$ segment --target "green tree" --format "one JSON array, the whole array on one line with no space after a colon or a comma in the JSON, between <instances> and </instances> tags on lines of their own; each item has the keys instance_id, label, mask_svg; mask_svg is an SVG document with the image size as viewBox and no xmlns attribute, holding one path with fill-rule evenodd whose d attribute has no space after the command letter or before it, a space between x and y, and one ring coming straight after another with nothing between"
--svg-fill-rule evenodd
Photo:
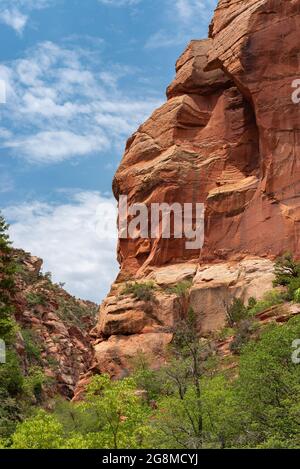
<instances>
[{"instance_id":1,"label":"green tree","mask_svg":"<svg viewBox=\"0 0 300 469\"><path fill-rule=\"evenodd\" d=\"M137 448L141 446L142 442L142 434L139 430L143 426L146 416L149 411L147 407L138 396L134 379L130 378L126 378L118 381L113 381L106 375L102 375L94 378L88 388L87 398L86 403L84 408L96 415L102 430L96 434L89 434L89 439L92 445L99 448L112 448L116 449L127 448Z\"/></svg>"},{"instance_id":2,"label":"green tree","mask_svg":"<svg viewBox=\"0 0 300 469\"><path fill-rule=\"evenodd\" d=\"M16 266L14 261L8 233L8 226L0 213L0 339L4 340L7 344L11 342L14 336L15 328L15 323L13 317L14 310L13 303L13 297L15 289L15 280Z\"/></svg>"},{"instance_id":3,"label":"green tree","mask_svg":"<svg viewBox=\"0 0 300 469\"><path fill-rule=\"evenodd\" d=\"M248 316L248 310L241 299L239 298L234 298L232 302L226 309L226 314L227 324L229 327L233 327L241 321L247 318Z\"/></svg>"},{"instance_id":4,"label":"green tree","mask_svg":"<svg viewBox=\"0 0 300 469\"><path fill-rule=\"evenodd\" d=\"M22 423L18 425L15 433L12 438L12 449L60 449L63 445L63 437L64 437L62 425L58 422L56 418L47 412L40 410L35 416L26 420Z\"/></svg>"},{"instance_id":5,"label":"green tree","mask_svg":"<svg viewBox=\"0 0 300 469\"><path fill-rule=\"evenodd\" d=\"M13 257L13 252L8 234L8 226L0 213L0 339L5 343L5 363L0 364L0 397L1 401L0 412L0 436L8 437L14 431L16 424L21 419L21 407L18 399L23 387L23 378L20 365L19 358L14 348L15 336L17 328L14 318L14 309L13 302L15 291L15 276L17 269Z\"/></svg>"},{"instance_id":6,"label":"green tree","mask_svg":"<svg viewBox=\"0 0 300 469\"><path fill-rule=\"evenodd\" d=\"M283 255L276 260L274 272L275 276L274 287L279 285L284 286L288 286L291 280L295 279L300 277L300 263L296 262L293 258L292 254L288 252Z\"/></svg>"},{"instance_id":7,"label":"green tree","mask_svg":"<svg viewBox=\"0 0 300 469\"><path fill-rule=\"evenodd\" d=\"M284 441L287 447L292 444L300 446L300 366L292 362L292 342L300 337L300 317L291 319L285 326L271 325L262 334L260 340L256 342L252 341L247 344L243 350L240 359L240 373L235 389L242 413L245 417L243 424L243 441L250 446L257 446L276 439L281 442L281 446Z\"/></svg>"},{"instance_id":8,"label":"green tree","mask_svg":"<svg viewBox=\"0 0 300 469\"><path fill-rule=\"evenodd\" d=\"M206 372L206 359L210 355L207 345L199 340L197 324L194 312L190 307L187 317L180 322L173 331L174 335L171 351L172 358L170 365L165 367L165 379L169 386L168 395L161 398L158 402L158 411L154 416L151 424L153 431L150 435L151 444L155 447L180 448L189 448L196 449L204 447L205 431L203 424L203 413L202 380Z\"/></svg>"}]
</instances>

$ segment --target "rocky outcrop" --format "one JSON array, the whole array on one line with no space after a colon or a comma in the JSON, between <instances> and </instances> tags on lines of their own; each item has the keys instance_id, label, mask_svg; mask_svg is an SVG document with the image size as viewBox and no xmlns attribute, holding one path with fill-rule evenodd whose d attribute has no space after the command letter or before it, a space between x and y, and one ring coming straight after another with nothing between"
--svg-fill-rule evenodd
<instances>
[{"instance_id":1,"label":"rocky outcrop","mask_svg":"<svg viewBox=\"0 0 300 469\"><path fill-rule=\"evenodd\" d=\"M166 288L190 281L189 303L197 314L200 335L221 328L224 323L226 307L234 296L260 298L272 285L272 261L285 251L291 251L300 258L299 236L300 142L300 106L292 102L292 82L300 76L299 54L300 0L220 0L210 27L209 39L191 42L177 63L175 80L167 89L167 101L128 140L123 158L113 182L114 196L127 195L129 204L138 203L203 203L205 207L205 241L202 250L186 249L186 239L164 239L161 234L155 239L119 239L118 255L121 271L100 311L100 319L94 332L95 350L93 369L119 376L130 367L129 358L141 350L150 355L159 348L162 357L164 348L172 339L170 331L185 310L180 297ZM138 301L126 293L126 281L146 282L155 281L154 299L151 303Z\"/></svg>"},{"instance_id":2,"label":"rocky outcrop","mask_svg":"<svg viewBox=\"0 0 300 469\"><path fill-rule=\"evenodd\" d=\"M44 396L45 400L58 394L68 398L73 397L75 387L81 375L87 372L91 364L92 350L89 332L94 325L97 305L76 299L69 294L59 285L53 283L49 274L41 274L42 260L20 250L14 250L14 257L17 267L15 291L15 317L19 327L16 346L17 351L21 359L23 371L25 376L33 369L37 367L42 370L47 378L44 389Z\"/></svg>"}]
</instances>

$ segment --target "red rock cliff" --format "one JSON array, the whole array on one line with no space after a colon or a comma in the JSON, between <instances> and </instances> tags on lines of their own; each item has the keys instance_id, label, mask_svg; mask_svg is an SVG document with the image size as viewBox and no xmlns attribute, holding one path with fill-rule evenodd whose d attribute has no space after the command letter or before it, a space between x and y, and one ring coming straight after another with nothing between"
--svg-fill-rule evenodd
<instances>
[{"instance_id":1,"label":"red rock cliff","mask_svg":"<svg viewBox=\"0 0 300 469\"><path fill-rule=\"evenodd\" d=\"M205 242L202 250L187 250L184 239L154 239L120 240L118 251L121 273L101 308L98 326L94 331L95 345L94 368L120 377L130 366L130 361L140 349L153 357L153 362L159 364L164 358L164 348L172 339L171 331L184 310L181 299L169 288L184 280L190 280L189 302L197 314L200 334L218 328L224 324L226 306L235 295L246 299L250 296L260 297L272 284L273 259L288 249L300 258L299 234L300 208L299 198L300 180L300 107L292 101L292 82L300 76L300 0L220 0L210 27L209 39L191 42L177 63L175 80L167 89L167 102L152 115L127 142L125 153L113 183L115 196L128 195L130 203L142 202L149 205L154 202L205 203ZM139 300L124 289L125 282L136 279L140 282L151 279L155 284L154 301Z\"/></svg>"}]
</instances>

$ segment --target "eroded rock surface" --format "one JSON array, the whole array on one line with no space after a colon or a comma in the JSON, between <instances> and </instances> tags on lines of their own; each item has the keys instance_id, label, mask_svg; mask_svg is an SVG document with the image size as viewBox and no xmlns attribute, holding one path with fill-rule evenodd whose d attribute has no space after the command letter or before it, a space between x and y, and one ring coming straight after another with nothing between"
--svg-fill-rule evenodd
<instances>
[{"instance_id":1,"label":"eroded rock surface","mask_svg":"<svg viewBox=\"0 0 300 469\"><path fill-rule=\"evenodd\" d=\"M168 328L175 326L185 309L177 295L166 288L186 280L191 283L189 302L197 314L200 335L224 326L226 307L234 296L259 298L272 287L274 258L286 251L291 251L299 259L300 123L300 106L292 102L292 82L300 76L300 0L220 0L210 27L209 39L191 42L177 62L175 79L166 92L168 100L129 139L113 184L115 196L127 195L130 203L193 203L200 202L205 204L205 243L201 250L187 250L184 239L120 239L118 253L121 270L117 280L100 310L100 318L94 333L95 345L94 370L119 376L130 367L129 360L140 349L150 354L159 347L163 356L163 348L172 340ZM150 305L122 293L127 281L155 281L155 301Z\"/></svg>"},{"instance_id":2,"label":"eroded rock surface","mask_svg":"<svg viewBox=\"0 0 300 469\"><path fill-rule=\"evenodd\" d=\"M15 317L20 329L18 333L16 348L21 360L24 375L30 374L31 370L37 367L42 370L46 378L44 393L45 400L59 394L68 398L72 398L79 378L87 372L92 363L92 349L89 331L95 324L97 305L77 299L69 294L59 285L54 284L50 277L41 273L42 260L20 250L14 250L14 258L19 270L16 277Z\"/></svg>"}]
</instances>

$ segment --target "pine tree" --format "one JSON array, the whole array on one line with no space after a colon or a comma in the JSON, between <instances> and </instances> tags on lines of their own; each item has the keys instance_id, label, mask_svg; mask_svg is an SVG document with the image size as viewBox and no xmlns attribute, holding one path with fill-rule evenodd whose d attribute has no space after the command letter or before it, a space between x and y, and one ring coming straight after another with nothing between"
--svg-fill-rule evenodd
<instances>
[{"instance_id":1,"label":"pine tree","mask_svg":"<svg viewBox=\"0 0 300 469\"><path fill-rule=\"evenodd\" d=\"M1 214L0 215L0 339L4 340L7 344L10 342L14 334L15 324L13 316L14 310L12 302L15 288L15 284L14 280L16 271L16 266L13 258L13 254L9 238L8 231L9 227Z\"/></svg>"}]
</instances>

